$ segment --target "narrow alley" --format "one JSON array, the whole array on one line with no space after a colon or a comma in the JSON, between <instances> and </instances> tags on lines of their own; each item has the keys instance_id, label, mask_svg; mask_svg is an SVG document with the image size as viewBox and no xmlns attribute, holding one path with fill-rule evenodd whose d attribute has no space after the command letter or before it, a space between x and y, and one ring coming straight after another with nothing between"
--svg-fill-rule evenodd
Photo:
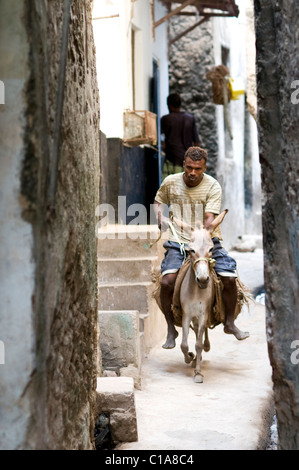
<instances>
[{"instance_id":1,"label":"narrow alley","mask_svg":"<svg viewBox=\"0 0 299 470\"><path fill-rule=\"evenodd\" d=\"M253 450L266 448L273 411L271 371L268 357L265 330L265 307L262 303L251 302L250 308L244 307L237 321L239 328L250 331L250 336L247 340L238 342L235 338L224 334L221 325L209 331L211 350L203 355L203 365L204 383L198 384L193 382L193 370L190 365L185 364L180 347L181 333L177 340L176 349L164 351L159 344L151 350L142 367L141 390L135 390L138 436L138 441L119 445L117 450L148 450L152 449L175 450ZM263 253L261 248L249 253L233 252L233 256L237 259L239 274L242 280L253 292L263 284ZM189 335L191 348L194 352L194 335L192 330Z\"/></svg>"},{"instance_id":2,"label":"narrow alley","mask_svg":"<svg viewBox=\"0 0 299 470\"><path fill-rule=\"evenodd\" d=\"M270 427L277 426L277 450L299 450L299 314L299 142L296 124L299 120L298 77L299 62L298 31L299 3L269 0L0 0L0 270L0 450L99 450L96 432L103 423L109 427L114 453L147 450L268 450ZM254 300L239 315L235 324L251 336L242 341L224 333L221 325L209 331L211 350L203 355L203 383L194 383L192 366L185 363L180 346L181 330L174 349L163 350L167 322L154 299L153 274L157 274L164 251L155 211L158 204L182 210L179 219L190 226L226 209L230 212L221 229L223 245L237 262L240 279L255 294L263 289L267 304ZM174 122L186 123L170 136L165 125L174 112ZM192 265L213 264L207 249ZM247 236L259 241L253 249L240 249ZM226 300L226 318L233 316L232 294ZM201 154L187 164L189 148ZM169 266L163 274L175 274L177 267ZM195 338L191 330L188 340L194 351ZM90 452L99 461L108 453ZM168 290L175 277L163 278ZM180 155L171 152L179 140ZM174 231L168 240L173 242L178 234ZM206 285L211 275L206 269Z\"/></svg>"}]
</instances>

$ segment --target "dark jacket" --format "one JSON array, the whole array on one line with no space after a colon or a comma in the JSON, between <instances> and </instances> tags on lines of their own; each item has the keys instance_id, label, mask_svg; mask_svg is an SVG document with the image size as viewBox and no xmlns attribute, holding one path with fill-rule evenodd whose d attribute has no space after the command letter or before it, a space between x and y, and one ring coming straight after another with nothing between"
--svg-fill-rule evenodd
<instances>
[{"instance_id":1,"label":"dark jacket","mask_svg":"<svg viewBox=\"0 0 299 470\"><path fill-rule=\"evenodd\" d=\"M194 116L185 112L180 111L178 112L171 112L170 114L166 115L161 118L161 133L165 135L165 149L166 159L175 164L183 166L184 155L187 149L195 144L200 144L200 140Z\"/></svg>"}]
</instances>

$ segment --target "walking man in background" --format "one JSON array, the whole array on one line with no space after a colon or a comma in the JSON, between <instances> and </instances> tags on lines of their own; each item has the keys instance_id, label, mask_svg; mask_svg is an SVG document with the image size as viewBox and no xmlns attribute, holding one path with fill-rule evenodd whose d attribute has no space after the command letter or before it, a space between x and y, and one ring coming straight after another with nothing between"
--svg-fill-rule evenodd
<instances>
[{"instance_id":1,"label":"walking man in background","mask_svg":"<svg viewBox=\"0 0 299 470\"><path fill-rule=\"evenodd\" d=\"M192 146L200 146L200 139L194 116L181 110L181 100L180 95L173 93L167 97L167 102L169 113L161 118L161 132L164 137L162 144L163 151L165 152L165 161L163 167L162 175L163 179L170 174L178 173L183 171L183 166L184 156L187 149Z\"/></svg>"}]
</instances>

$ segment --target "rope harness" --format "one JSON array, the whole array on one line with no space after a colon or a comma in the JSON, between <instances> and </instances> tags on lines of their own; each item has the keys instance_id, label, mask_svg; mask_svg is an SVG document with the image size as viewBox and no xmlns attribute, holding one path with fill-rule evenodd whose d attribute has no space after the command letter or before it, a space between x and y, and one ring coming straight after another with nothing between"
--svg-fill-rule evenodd
<instances>
[{"instance_id":1,"label":"rope harness","mask_svg":"<svg viewBox=\"0 0 299 470\"><path fill-rule=\"evenodd\" d=\"M184 262L187 258L187 254L185 246L185 244L180 242L176 231L171 221L169 219L168 224L170 229L177 243L179 244L181 253L184 258ZM216 263L216 260L212 258L204 257L200 257L193 261L192 264L194 268L196 264L201 261L204 261L209 263L210 268L214 267ZM153 242L149 245L150 248L161 239L162 232L160 231L159 237Z\"/></svg>"},{"instance_id":2,"label":"rope harness","mask_svg":"<svg viewBox=\"0 0 299 470\"><path fill-rule=\"evenodd\" d=\"M176 241L180 246L180 251L183 257L184 257L184 261L186 260L187 256L187 255L184 243L181 243L178 237L177 232L176 232L174 227L171 221L168 221L168 224L176 240Z\"/></svg>"},{"instance_id":3,"label":"rope harness","mask_svg":"<svg viewBox=\"0 0 299 470\"><path fill-rule=\"evenodd\" d=\"M192 261L192 264L194 268L195 266L198 262L203 261L208 262L211 268L213 268L215 266L216 262L216 260L212 258L204 257L200 257L198 258L194 261Z\"/></svg>"}]
</instances>

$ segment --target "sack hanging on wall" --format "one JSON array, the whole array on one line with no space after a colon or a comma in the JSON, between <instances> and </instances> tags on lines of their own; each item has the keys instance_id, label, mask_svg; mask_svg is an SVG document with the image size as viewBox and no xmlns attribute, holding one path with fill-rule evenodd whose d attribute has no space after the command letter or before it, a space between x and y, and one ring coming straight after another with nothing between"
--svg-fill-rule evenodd
<instances>
[{"instance_id":1,"label":"sack hanging on wall","mask_svg":"<svg viewBox=\"0 0 299 470\"><path fill-rule=\"evenodd\" d=\"M212 82L213 103L218 104L222 104L220 105L226 104L231 101L232 96L228 78L229 78L230 74L229 68L223 65L212 67L211 71L206 74L206 78Z\"/></svg>"}]
</instances>

